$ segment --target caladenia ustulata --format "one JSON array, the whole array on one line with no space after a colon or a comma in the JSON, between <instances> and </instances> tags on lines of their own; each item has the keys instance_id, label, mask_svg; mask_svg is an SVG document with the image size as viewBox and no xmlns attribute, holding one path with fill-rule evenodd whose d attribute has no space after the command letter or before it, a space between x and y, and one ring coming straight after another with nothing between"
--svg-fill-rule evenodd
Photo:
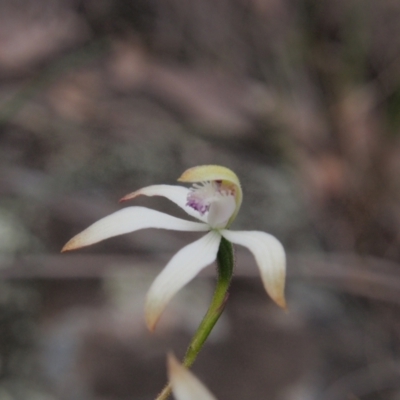
<instances>
[{"instance_id":1,"label":"caladenia ustulata","mask_svg":"<svg viewBox=\"0 0 400 400\"><path fill-rule=\"evenodd\" d=\"M233 244L241 245L248 248L254 255L266 291L279 306L286 308L284 292L286 268L285 252L280 242L272 235L259 231L233 231L228 229L237 215L242 203L242 189L238 178L235 173L226 167L215 165L206 165L190 168L182 174L178 181L193 184L189 188L178 185L153 185L138 190L123 197L121 201L131 200L141 195L148 196L162 196L170 200L198 221L189 221L144 207L127 207L101 219L74 237L63 247L62 251L69 251L90 245L111 237L147 228L169 229L180 231L206 231L204 236L177 252L153 282L147 294L145 306L145 319L149 330L153 331L166 306L174 295L203 269L217 260L218 275L215 292L209 308L190 344L182 362L185 367L190 367L193 363L224 308L234 267ZM168 398L172 388L168 385L156 399L160 400Z\"/></svg>"}]
</instances>

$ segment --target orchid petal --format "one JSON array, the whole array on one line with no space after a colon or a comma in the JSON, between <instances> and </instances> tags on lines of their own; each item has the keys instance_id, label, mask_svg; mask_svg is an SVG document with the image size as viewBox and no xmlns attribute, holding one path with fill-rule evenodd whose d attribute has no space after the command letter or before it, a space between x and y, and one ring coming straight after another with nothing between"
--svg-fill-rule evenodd
<instances>
[{"instance_id":1,"label":"orchid petal","mask_svg":"<svg viewBox=\"0 0 400 400\"><path fill-rule=\"evenodd\" d=\"M182 248L170 261L157 277L151 286L147 295L145 310L147 325L150 331L153 331L158 320L170 299L185 285L190 281L203 269L214 261L215 261L221 237L219 233L215 231L211 231L200 239Z\"/></svg>"},{"instance_id":2,"label":"orchid petal","mask_svg":"<svg viewBox=\"0 0 400 400\"><path fill-rule=\"evenodd\" d=\"M168 354L168 372L169 378L172 388L172 390L176 400L216 400L216 399L205 386L201 383L199 379L186 368L171 354Z\"/></svg>"},{"instance_id":3,"label":"orchid petal","mask_svg":"<svg viewBox=\"0 0 400 400\"><path fill-rule=\"evenodd\" d=\"M284 309L286 306L284 291L286 268L286 258L284 249L281 243L273 236L264 232L256 231L234 231L222 230L220 232L222 236L233 243L247 247L253 254L260 270L263 283L267 292L276 303Z\"/></svg>"},{"instance_id":4,"label":"orchid petal","mask_svg":"<svg viewBox=\"0 0 400 400\"><path fill-rule=\"evenodd\" d=\"M143 207L127 207L116 212L99 220L74 237L63 247L62 252L84 247L101 241L105 239L147 228L151 228L168 229L180 231L205 231L209 230L208 225L203 223L188 221L157 211Z\"/></svg>"},{"instance_id":5,"label":"orchid petal","mask_svg":"<svg viewBox=\"0 0 400 400\"><path fill-rule=\"evenodd\" d=\"M230 217L228 225L235 219L238 212L240 208L242 201L242 191L241 187L240 182L236 174L228 168L216 165L204 165L191 168L185 171L177 181L184 182L188 182L192 183L210 181L222 181L223 185L229 186L230 185L234 188L236 207L234 212L232 216Z\"/></svg>"},{"instance_id":6,"label":"orchid petal","mask_svg":"<svg viewBox=\"0 0 400 400\"><path fill-rule=\"evenodd\" d=\"M206 218L201 216L197 211L187 205L187 198L190 191L188 188L182 186L172 185L153 185L146 187L142 188L123 197L119 202L122 202L133 199L141 195L150 196L148 197L157 196L161 196L166 198L173 202L186 212L188 214L206 223Z\"/></svg>"}]
</instances>

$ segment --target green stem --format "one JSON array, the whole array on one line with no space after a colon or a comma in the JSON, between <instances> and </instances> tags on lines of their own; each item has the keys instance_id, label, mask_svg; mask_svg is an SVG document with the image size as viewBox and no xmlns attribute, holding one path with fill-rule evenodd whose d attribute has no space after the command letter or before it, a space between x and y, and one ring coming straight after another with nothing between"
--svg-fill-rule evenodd
<instances>
[{"instance_id":1,"label":"green stem","mask_svg":"<svg viewBox=\"0 0 400 400\"><path fill-rule=\"evenodd\" d=\"M218 278L215 291L209 308L198 328L189 345L184 358L182 362L184 366L189 367L194 363L203 345L208 337L223 311L228 297L228 291L233 274L234 264L234 256L232 244L222 237L217 255L218 273ZM168 399L171 393L171 388L170 384L167 384L155 400L164 400Z\"/></svg>"}]
</instances>

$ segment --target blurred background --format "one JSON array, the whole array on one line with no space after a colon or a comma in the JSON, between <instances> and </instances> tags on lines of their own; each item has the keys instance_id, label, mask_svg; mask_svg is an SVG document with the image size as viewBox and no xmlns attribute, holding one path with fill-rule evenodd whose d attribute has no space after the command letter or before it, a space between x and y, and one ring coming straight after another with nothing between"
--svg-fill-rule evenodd
<instances>
[{"instance_id":1,"label":"blurred background","mask_svg":"<svg viewBox=\"0 0 400 400\"><path fill-rule=\"evenodd\" d=\"M264 292L253 257L244 249L237 249L238 265L226 311L193 369L219 399L320 400L400 400L400 2L396 0L35 0L1 0L0 13L0 400L153 400L166 381L165 356L169 350L181 357L212 296L215 273L213 266L179 293L166 311L155 334L146 331L143 320L143 300L150 283L176 250L196 239L198 234L148 230L115 238L72 254L58 254L67 240L98 219L119 209L118 198L143 186L160 183L172 184L185 169L199 164L221 164L234 170L241 179L245 196L242 209L232 228L265 230L281 240L288 252L287 313L277 308ZM181 211L164 199L146 198L134 202L183 217Z\"/></svg>"}]
</instances>

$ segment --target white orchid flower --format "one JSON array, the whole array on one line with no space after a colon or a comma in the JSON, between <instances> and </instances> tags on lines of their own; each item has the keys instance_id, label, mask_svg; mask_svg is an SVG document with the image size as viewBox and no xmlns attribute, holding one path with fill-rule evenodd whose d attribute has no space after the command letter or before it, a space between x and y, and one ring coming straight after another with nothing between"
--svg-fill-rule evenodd
<instances>
[{"instance_id":1,"label":"white orchid flower","mask_svg":"<svg viewBox=\"0 0 400 400\"><path fill-rule=\"evenodd\" d=\"M172 387L172 391L176 400L217 400L211 393L201 382L201 381L186 368L171 354L168 357L167 363L169 379Z\"/></svg>"},{"instance_id":2,"label":"white orchid flower","mask_svg":"<svg viewBox=\"0 0 400 400\"><path fill-rule=\"evenodd\" d=\"M190 168L177 181L194 184L191 188L172 185L154 185L143 188L125 196L121 201L129 200L141 195L150 196L163 196L176 204L188 214L201 222L188 221L157 211L143 207L126 207L98 221L71 239L61 251L73 250L99 242L105 239L146 228L156 228L183 231L203 231L208 233L198 240L186 246L173 256L171 260L157 277L148 291L145 308L146 323L150 331L153 331L157 322L170 299L202 270L215 261L222 237L233 243L247 247L253 254L260 271L264 287L273 300L281 307L285 307L284 287L285 283L285 252L280 242L270 234L258 231L232 231L227 229L238 213L242 200L242 192L239 180L235 173L229 169L221 166L207 165Z\"/></svg>"}]
</instances>

